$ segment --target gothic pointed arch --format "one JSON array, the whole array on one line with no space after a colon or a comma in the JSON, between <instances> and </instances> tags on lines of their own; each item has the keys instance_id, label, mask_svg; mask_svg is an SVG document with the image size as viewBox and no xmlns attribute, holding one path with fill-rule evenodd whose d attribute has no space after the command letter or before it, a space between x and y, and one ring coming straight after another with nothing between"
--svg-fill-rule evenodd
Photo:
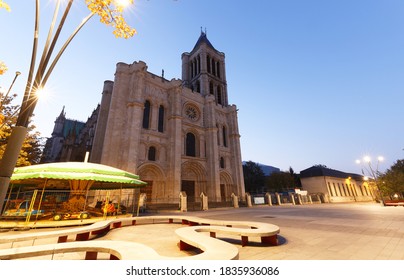
<instances>
[{"instance_id":1,"label":"gothic pointed arch","mask_svg":"<svg viewBox=\"0 0 404 280\"><path fill-rule=\"evenodd\" d=\"M220 191L221 201L226 201L231 195L232 192L237 193L237 191L234 185L231 175L227 171L223 170L220 173Z\"/></svg>"},{"instance_id":2,"label":"gothic pointed arch","mask_svg":"<svg viewBox=\"0 0 404 280\"><path fill-rule=\"evenodd\" d=\"M166 176L165 173L158 163L145 163L141 165L140 165L137 172L141 180L148 180L158 178L164 180L165 180Z\"/></svg>"},{"instance_id":3,"label":"gothic pointed arch","mask_svg":"<svg viewBox=\"0 0 404 280\"><path fill-rule=\"evenodd\" d=\"M233 181L231 176L230 173L224 170L223 169L220 173L220 182L226 184L233 184Z\"/></svg>"},{"instance_id":4,"label":"gothic pointed arch","mask_svg":"<svg viewBox=\"0 0 404 280\"><path fill-rule=\"evenodd\" d=\"M157 199L159 197L166 197L168 192L166 188L166 177L165 173L161 167L155 162L149 163L151 162L140 165L137 172L142 181L146 182L148 186L140 188L140 192L146 194L147 200L150 203L158 202Z\"/></svg>"},{"instance_id":5,"label":"gothic pointed arch","mask_svg":"<svg viewBox=\"0 0 404 280\"><path fill-rule=\"evenodd\" d=\"M185 191L188 197L188 201L192 202L196 200L194 199L199 196L201 192L207 193L207 186L206 182L207 174L205 167L201 164L192 160L190 160L183 163L181 167L181 191Z\"/></svg>"},{"instance_id":6,"label":"gothic pointed arch","mask_svg":"<svg viewBox=\"0 0 404 280\"><path fill-rule=\"evenodd\" d=\"M191 161L187 161L182 164L181 168L182 172L182 178L189 179L194 179L200 181L205 179L207 175L206 170L203 166L203 165L197 162Z\"/></svg>"}]
</instances>

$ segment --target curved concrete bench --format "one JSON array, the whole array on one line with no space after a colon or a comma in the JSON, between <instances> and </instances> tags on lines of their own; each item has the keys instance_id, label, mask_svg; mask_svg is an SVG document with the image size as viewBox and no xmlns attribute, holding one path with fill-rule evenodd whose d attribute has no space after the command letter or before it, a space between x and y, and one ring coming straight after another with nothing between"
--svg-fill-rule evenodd
<instances>
[{"instance_id":1,"label":"curved concrete bench","mask_svg":"<svg viewBox=\"0 0 404 280\"><path fill-rule=\"evenodd\" d=\"M277 236L279 234L280 230L278 226L271 224L255 222L241 221L215 220L211 219L197 218L191 218L193 219L183 221L183 223L187 223L193 227L190 231L185 228L176 230L180 233L185 232L179 237L184 238L189 234L191 230L198 232L210 232L210 237L216 237L216 233L240 236L242 246L246 246L248 243L248 237L260 237L262 243L265 243L273 245L278 245L278 241ZM188 244L194 247L198 247L191 244ZM203 225L200 227L194 227L199 225ZM187 244L184 244L185 249Z\"/></svg>"},{"instance_id":2,"label":"curved concrete bench","mask_svg":"<svg viewBox=\"0 0 404 280\"><path fill-rule=\"evenodd\" d=\"M163 256L159 254L153 249L143 244L126 241L115 241L107 240L99 241L71 242L23 247L0 250L0 260L7 260L27 258L65 253L74 253L85 252L84 260L96 260L98 253L105 253L110 254L110 260L234 260L238 259L239 253L237 247L231 244L206 236L200 235L198 244L200 248L204 250L201 254L183 257L173 257Z\"/></svg>"},{"instance_id":3,"label":"curved concrete bench","mask_svg":"<svg viewBox=\"0 0 404 280\"><path fill-rule=\"evenodd\" d=\"M123 241L115 241L105 240L103 241L97 241L75 242L61 243L17 248L0 250L0 260L9 260L16 259L49 255L54 256L52 255L63 253L71 253L86 252L85 259L88 260L93 260L97 259L97 253L106 253L110 254L110 260L131 260L148 259L152 260L169 259L160 255L150 247L139 243Z\"/></svg>"},{"instance_id":4,"label":"curved concrete bench","mask_svg":"<svg viewBox=\"0 0 404 280\"><path fill-rule=\"evenodd\" d=\"M128 255L124 253L129 249L127 245L120 247L121 241L113 241L120 248L116 249L114 243L103 241L87 241L92 235L103 234L114 228L118 228L124 226L134 226L140 222L159 223L165 222L172 223L176 220L193 227L188 227L177 229L176 232L180 239L180 249L185 250L193 247L201 249L204 252L195 256L185 257L188 259L238 259L238 249L234 246L226 242L211 237L216 237L216 233L241 236L243 246L247 245L248 237L259 236L263 243L277 244L277 235L280 231L278 227L272 224L253 222L228 221L207 219L189 216L173 216L155 216L137 217L119 218L97 222L91 225L75 228L58 230L50 232L29 233L5 236L0 236L0 243L10 243L11 248L15 242L32 240L32 246L37 239L57 237L57 244L52 244L10 249L0 250L0 256L12 258L13 255L24 253L24 257L42 255L48 255L50 251L60 253L78 251L86 251L86 259L96 259L98 252L111 252L112 259L126 259ZM153 249L149 248L148 252L154 252L149 254L142 254L143 259L167 259L157 254ZM67 242L70 235L75 235L75 241L85 241L87 242ZM199 233L200 232L210 232L210 237ZM123 242L125 243L138 244L130 242Z\"/></svg>"}]
</instances>

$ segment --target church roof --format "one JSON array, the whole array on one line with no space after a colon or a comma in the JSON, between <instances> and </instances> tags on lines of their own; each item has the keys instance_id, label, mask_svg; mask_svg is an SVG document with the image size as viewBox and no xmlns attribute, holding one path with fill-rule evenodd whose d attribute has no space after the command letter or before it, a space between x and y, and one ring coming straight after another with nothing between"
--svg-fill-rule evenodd
<instances>
[{"instance_id":1,"label":"church roof","mask_svg":"<svg viewBox=\"0 0 404 280\"><path fill-rule=\"evenodd\" d=\"M63 137L65 138L70 134L71 134L79 135L80 132L83 127L84 127L85 123L83 122L78 121L74 120L66 119L63 129Z\"/></svg>"},{"instance_id":2,"label":"church roof","mask_svg":"<svg viewBox=\"0 0 404 280\"><path fill-rule=\"evenodd\" d=\"M192 51L192 52L197 49L200 45L204 43L211 48L216 51L217 51L213 46L209 40L208 40L206 32L201 31L201 34L196 43Z\"/></svg>"}]
</instances>

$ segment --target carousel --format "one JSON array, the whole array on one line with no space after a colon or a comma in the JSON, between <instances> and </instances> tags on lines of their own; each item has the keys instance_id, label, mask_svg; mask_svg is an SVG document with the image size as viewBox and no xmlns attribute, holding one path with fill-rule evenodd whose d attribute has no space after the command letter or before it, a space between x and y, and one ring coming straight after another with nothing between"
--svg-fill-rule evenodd
<instances>
[{"instance_id":1,"label":"carousel","mask_svg":"<svg viewBox=\"0 0 404 280\"><path fill-rule=\"evenodd\" d=\"M5 205L1 216L1 220L22 220L26 222L42 220L48 221L79 220L127 214L136 210L135 203L139 207L136 198L136 190L148 184L141 181L138 175L106 165L86 162L57 162L15 168L12 177ZM123 192L130 195L123 196ZM140 191L137 195L140 197Z\"/></svg>"}]
</instances>

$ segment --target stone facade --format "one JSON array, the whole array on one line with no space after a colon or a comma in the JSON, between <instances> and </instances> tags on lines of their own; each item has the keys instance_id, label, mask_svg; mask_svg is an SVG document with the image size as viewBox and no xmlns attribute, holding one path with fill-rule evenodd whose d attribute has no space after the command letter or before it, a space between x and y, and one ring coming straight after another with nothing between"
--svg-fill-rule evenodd
<instances>
[{"instance_id":1,"label":"stone facade","mask_svg":"<svg viewBox=\"0 0 404 280\"><path fill-rule=\"evenodd\" d=\"M56 118L54 128L51 136L46 141L41 160L41 163L57 162L62 161L84 161L85 150L83 154L80 150L82 145L82 138L86 136L83 134L83 130L87 125L86 123L79 121L66 118L66 114L64 106L59 116ZM96 112L95 117L96 119Z\"/></svg>"},{"instance_id":2,"label":"stone facade","mask_svg":"<svg viewBox=\"0 0 404 280\"><path fill-rule=\"evenodd\" d=\"M370 201L375 200L376 195L374 190L364 178L365 177L357 174L349 173L331 169L321 166L314 166L300 172L300 177L302 188L310 194L322 194L326 202L334 203L343 202L351 202Z\"/></svg>"},{"instance_id":3,"label":"stone facade","mask_svg":"<svg viewBox=\"0 0 404 280\"><path fill-rule=\"evenodd\" d=\"M141 192L146 192L149 201L165 203L177 201L181 191L186 192L189 201L197 200L203 192L210 202L221 202L231 200L231 195L236 193L241 199L245 196L240 143L236 105L228 105L228 99L224 53L217 51L208 40L206 34L202 32L192 52L182 54L182 80L176 79L168 80L147 71L147 64L141 61L132 64L118 63L114 82L110 81L105 82L92 151L90 155L90 161L114 166L137 174L150 184Z\"/></svg>"}]
</instances>

